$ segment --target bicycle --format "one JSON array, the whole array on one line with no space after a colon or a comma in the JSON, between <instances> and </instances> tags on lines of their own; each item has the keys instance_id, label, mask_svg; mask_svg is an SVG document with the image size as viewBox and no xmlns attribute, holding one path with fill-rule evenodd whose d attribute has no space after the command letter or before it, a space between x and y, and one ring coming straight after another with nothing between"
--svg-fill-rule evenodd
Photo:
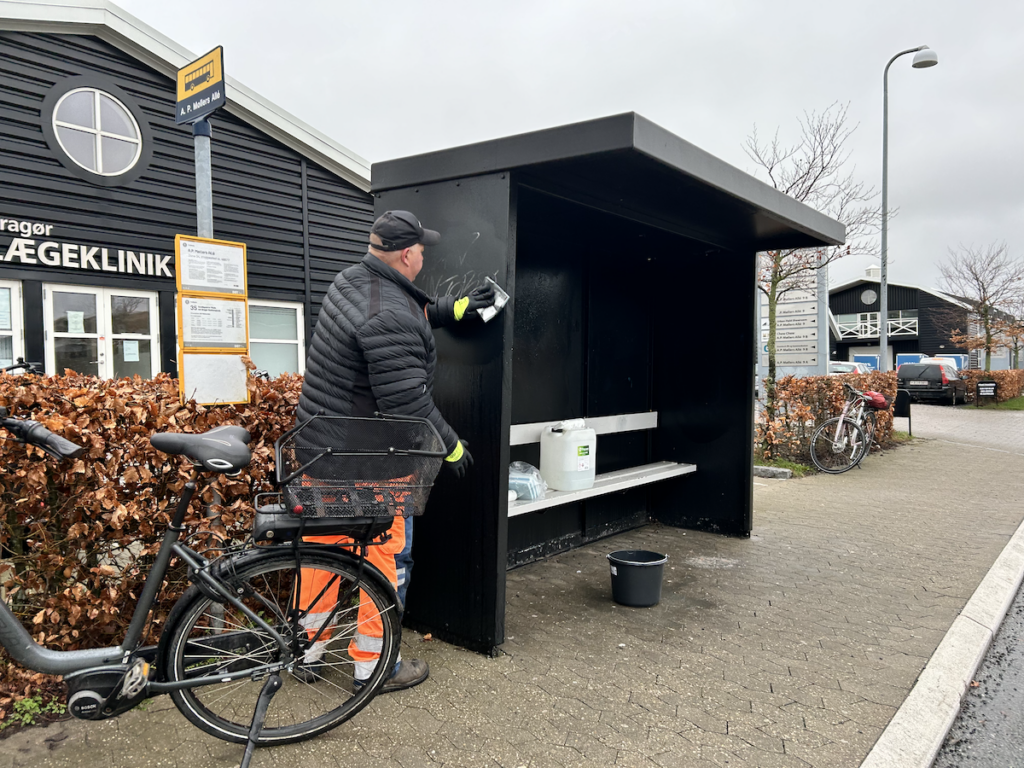
<instances>
[{"instance_id":1,"label":"bicycle","mask_svg":"<svg viewBox=\"0 0 1024 768\"><path fill-rule=\"evenodd\" d=\"M247 768L255 748L302 741L339 726L366 706L379 691L397 663L401 633L399 600L390 582L366 559L367 547L382 544L395 514L420 514L446 451L436 429L425 419L401 417L359 418L316 416L282 435L275 445L277 492L256 495L253 534L237 547L218 547L219 555L210 560L181 540L186 514L203 474L237 474L250 463L249 433L241 426L224 426L202 433L160 433L150 436L151 446L167 454L184 456L193 464L120 646L108 648L54 652L36 644L3 599L0 603L0 644L18 664L41 673L64 676L68 688L68 711L78 719L101 720L122 714L148 698L167 693L191 724L218 738L246 745L240 766ZM147 619L174 557L187 564L191 585L172 607L156 646L141 646ZM84 449L53 433L38 421L12 417L0 406L0 424L20 442L35 445L57 460L80 457ZM362 685L356 684L350 642L372 620L380 627L380 654ZM333 544L309 544L304 536L342 536ZM398 477L397 481L350 481L354 470L366 477Z\"/></svg>"},{"instance_id":2,"label":"bicycle","mask_svg":"<svg viewBox=\"0 0 1024 768\"><path fill-rule=\"evenodd\" d=\"M810 444L810 454L813 462L820 471L832 474L839 474L859 465L874 443L874 437L877 427L877 410L887 410L891 405L892 400L877 392L856 390L845 382L842 387L849 392L840 415L824 422L813 433Z\"/></svg>"}]
</instances>

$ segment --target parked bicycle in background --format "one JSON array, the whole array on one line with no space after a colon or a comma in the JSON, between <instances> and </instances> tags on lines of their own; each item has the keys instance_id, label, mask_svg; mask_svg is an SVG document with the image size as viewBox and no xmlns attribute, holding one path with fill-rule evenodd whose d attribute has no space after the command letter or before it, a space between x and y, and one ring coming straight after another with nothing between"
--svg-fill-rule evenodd
<instances>
[{"instance_id":1,"label":"parked bicycle in background","mask_svg":"<svg viewBox=\"0 0 1024 768\"><path fill-rule=\"evenodd\" d=\"M840 415L826 421L817 428L811 437L810 452L813 463L822 472L837 474L847 471L858 465L873 446L877 427L877 412L891 408L892 400L879 392L857 390L845 382L843 386L847 397Z\"/></svg>"}]
</instances>

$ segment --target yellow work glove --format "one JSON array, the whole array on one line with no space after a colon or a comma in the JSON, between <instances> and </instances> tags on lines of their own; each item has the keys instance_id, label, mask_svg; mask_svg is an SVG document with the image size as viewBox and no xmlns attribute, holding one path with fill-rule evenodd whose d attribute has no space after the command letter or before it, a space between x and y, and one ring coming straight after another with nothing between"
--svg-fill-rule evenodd
<instances>
[{"instance_id":1,"label":"yellow work glove","mask_svg":"<svg viewBox=\"0 0 1024 768\"><path fill-rule=\"evenodd\" d=\"M458 479L463 479L469 466L473 465L473 459L468 449L468 443L463 440L459 440L455 448L445 459L445 466L455 474Z\"/></svg>"},{"instance_id":2,"label":"yellow work glove","mask_svg":"<svg viewBox=\"0 0 1024 768\"><path fill-rule=\"evenodd\" d=\"M474 289L468 295L456 300L453 309L454 317L456 321L462 320L466 313L485 308L494 304L496 297L493 286L485 283L484 285Z\"/></svg>"}]
</instances>

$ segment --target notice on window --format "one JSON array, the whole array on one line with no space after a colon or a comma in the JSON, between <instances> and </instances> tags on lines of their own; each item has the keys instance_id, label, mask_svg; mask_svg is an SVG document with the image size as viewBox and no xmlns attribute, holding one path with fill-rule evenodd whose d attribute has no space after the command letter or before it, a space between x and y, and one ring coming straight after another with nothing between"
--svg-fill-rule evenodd
<instances>
[{"instance_id":1,"label":"notice on window","mask_svg":"<svg viewBox=\"0 0 1024 768\"><path fill-rule=\"evenodd\" d=\"M185 237L179 234L176 238L176 268L180 291L189 292L246 295L246 257L244 244Z\"/></svg>"},{"instance_id":2,"label":"notice on window","mask_svg":"<svg viewBox=\"0 0 1024 768\"><path fill-rule=\"evenodd\" d=\"M246 349L248 345L246 314L246 302L242 300L208 298L189 296L181 299L182 313L181 319L183 344L185 348L205 348Z\"/></svg>"},{"instance_id":3,"label":"notice on window","mask_svg":"<svg viewBox=\"0 0 1024 768\"><path fill-rule=\"evenodd\" d=\"M85 327L84 318L85 314L83 311L66 311L67 327L67 333L85 334Z\"/></svg>"},{"instance_id":4,"label":"notice on window","mask_svg":"<svg viewBox=\"0 0 1024 768\"><path fill-rule=\"evenodd\" d=\"M139 344L138 340L123 340L122 345L124 362L139 362Z\"/></svg>"},{"instance_id":5,"label":"notice on window","mask_svg":"<svg viewBox=\"0 0 1024 768\"><path fill-rule=\"evenodd\" d=\"M12 330L11 321L12 321L11 312L11 289L8 288L4 289L0 289L0 330Z\"/></svg>"}]
</instances>

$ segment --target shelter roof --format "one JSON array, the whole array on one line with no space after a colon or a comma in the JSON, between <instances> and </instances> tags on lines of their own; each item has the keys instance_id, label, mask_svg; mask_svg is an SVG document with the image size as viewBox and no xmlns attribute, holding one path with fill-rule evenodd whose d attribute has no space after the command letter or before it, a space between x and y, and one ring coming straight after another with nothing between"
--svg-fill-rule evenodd
<instances>
[{"instance_id":1,"label":"shelter roof","mask_svg":"<svg viewBox=\"0 0 1024 768\"><path fill-rule=\"evenodd\" d=\"M499 172L516 172L522 183L598 208L690 235L704 242L760 250L840 245L845 239L845 226L732 166L633 112L372 164L372 192L376 192Z\"/></svg>"}]
</instances>

